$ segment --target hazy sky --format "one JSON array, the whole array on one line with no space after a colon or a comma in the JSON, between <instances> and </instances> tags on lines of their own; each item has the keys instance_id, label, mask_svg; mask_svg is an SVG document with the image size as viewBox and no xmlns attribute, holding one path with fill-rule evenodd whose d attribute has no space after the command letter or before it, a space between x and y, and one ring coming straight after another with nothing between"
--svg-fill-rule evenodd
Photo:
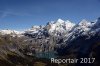
<instances>
[{"instance_id":1,"label":"hazy sky","mask_svg":"<svg viewBox=\"0 0 100 66\"><path fill-rule=\"evenodd\" d=\"M0 0L0 29L14 29L19 30L29 28L33 25L45 25L48 21L57 20L59 18L64 19L62 20L66 20L68 19L73 22L76 22L77 23L83 19L92 20L90 21L94 20L100 16L100 0Z\"/></svg>"}]
</instances>

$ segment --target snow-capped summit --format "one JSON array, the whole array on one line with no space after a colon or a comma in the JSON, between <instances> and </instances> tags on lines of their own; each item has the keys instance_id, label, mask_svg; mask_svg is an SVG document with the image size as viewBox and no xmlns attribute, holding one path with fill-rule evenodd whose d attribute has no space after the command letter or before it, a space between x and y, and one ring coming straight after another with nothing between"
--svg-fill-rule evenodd
<instances>
[{"instance_id":1,"label":"snow-capped summit","mask_svg":"<svg viewBox=\"0 0 100 66\"><path fill-rule=\"evenodd\" d=\"M31 26L33 27L29 30L33 31L36 31L40 29L40 26Z\"/></svg>"},{"instance_id":2,"label":"snow-capped summit","mask_svg":"<svg viewBox=\"0 0 100 66\"><path fill-rule=\"evenodd\" d=\"M68 20L66 21L65 21L61 19L59 19L53 23L49 23L49 29L48 29L50 33L55 33L53 32L58 33L56 32L62 33L70 31L73 27L74 26L76 25Z\"/></svg>"},{"instance_id":3,"label":"snow-capped summit","mask_svg":"<svg viewBox=\"0 0 100 66\"><path fill-rule=\"evenodd\" d=\"M25 33L36 33L40 30L40 26L31 26L33 27L25 31Z\"/></svg>"},{"instance_id":4,"label":"snow-capped summit","mask_svg":"<svg viewBox=\"0 0 100 66\"><path fill-rule=\"evenodd\" d=\"M65 21L61 19L59 19L53 23L54 24L58 25L56 26L60 25L64 25ZM51 22L50 23L52 24Z\"/></svg>"},{"instance_id":5,"label":"snow-capped summit","mask_svg":"<svg viewBox=\"0 0 100 66\"><path fill-rule=\"evenodd\" d=\"M9 34L19 34L23 33L15 30L11 30L7 29L8 30L0 30L0 32L2 35Z\"/></svg>"},{"instance_id":6,"label":"snow-capped summit","mask_svg":"<svg viewBox=\"0 0 100 66\"><path fill-rule=\"evenodd\" d=\"M36 29L40 28L40 27L36 25L31 27L33 28L31 29Z\"/></svg>"},{"instance_id":7,"label":"snow-capped summit","mask_svg":"<svg viewBox=\"0 0 100 66\"><path fill-rule=\"evenodd\" d=\"M78 24L81 26L86 27L91 26L91 22L88 21L84 19Z\"/></svg>"},{"instance_id":8,"label":"snow-capped summit","mask_svg":"<svg viewBox=\"0 0 100 66\"><path fill-rule=\"evenodd\" d=\"M100 28L100 17L99 17L96 22L95 25L96 28Z\"/></svg>"},{"instance_id":9,"label":"snow-capped summit","mask_svg":"<svg viewBox=\"0 0 100 66\"><path fill-rule=\"evenodd\" d=\"M77 31L81 30L82 31L86 31L86 32L90 30L91 30L91 29L94 25L96 23L88 21L84 19L78 24L79 25L75 28Z\"/></svg>"},{"instance_id":10,"label":"snow-capped summit","mask_svg":"<svg viewBox=\"0 0 100 66\"><path fill-rule=\"evenodd\" d=\"M66 30L71 30L75 25L75 23L73 23L68 20L66 20L65 23Z\"/></svg>"},{"instance_id":11,"label":"snow-capped summit","mask_svg":"<svg viewBox=\"0 0 100 66\"><path fill-rule=\"evenodd\" d=\"M64 23L64 20L63 20L59 18L56 22L57 23Z\"/></svg>"},{"instance_id":12,"label":"snow-capped summit","mask_svg":"<svg viewBox=\"0 0 100 66\"><path fill-rule=\"evenodd\" d=\"M98 19L98 22L100 22L100 16Z\"/></svg>"}]
</instances>

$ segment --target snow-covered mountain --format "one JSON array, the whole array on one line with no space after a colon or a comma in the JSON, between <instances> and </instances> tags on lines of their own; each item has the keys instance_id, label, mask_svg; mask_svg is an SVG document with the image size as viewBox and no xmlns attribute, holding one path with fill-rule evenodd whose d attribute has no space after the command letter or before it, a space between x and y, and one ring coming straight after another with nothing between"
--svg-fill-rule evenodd
<instances>
[{"instance_id":1,"label":"snow-covered mountain","mask_svg":"<svg viewBox=\"0 0 100 66\"><path fill-rule=\"evenodd\" d=\"M67 37L71 37L69 36L76 35L74 37L77 35L85 35L91 33L91 35L94 31L93 27L94 29L94 27L97 28L99 27L96 27L100 24L98 24L100 20L98 18L97 21L93 22L88 21L84 19L80 22L77 24L73 23L68 20L65 21L61 19L59 19L55 21L48 22L46 26L34 26L30 29L26 31L25 30L25 34L32 34L30 35L34 34L33 35L37 33L37 36L39 32L39 36L41 33L43 36L43 33L46 33L50 35L56 36L65 35Z\"/></svg>"},{"instance_id":2,"label":"snow-covered mountain","mask_svg":"<svg viewBox=\"0 0 100 66\"><path fill-rule=\"evenodd\" d=\"M59 54L60 55L66 55L68 53L70 56L72 52L73 55L74 53L78 55L77 57L80 57L78 58L83 57L89 57L89 54L92 50L92 46L93 48L95 44L96 45L97 42L99 45L100 39L100 19L99 17L96 21L92 22L90 22L86 20L82 20L81 22L74 26L74 27L70 33L66 35L64 36L66 36L63 42L61 42L65 44L62 46L61 44L59 49L59 46L57 50L57 51Z\"/></svg>"},{"instance_id":3,"label":"snow-covered mountain","mask_svg":"<svg viewBox=\"0 0 100 66\"><path fill-rule=\"evenodd\" d=\"M83 58L90 57L90 54L93 58L93 53L90 52L92 51L96 52L98 56L96 57L99 57L100 51L99 53L100 45L100 18L99 18L95 21L91 22L84 19L82 21L77 24L75 24L69 21L70 20L65 21L61 19L55 20L57 21L52 21L46 24L48 25L44 26L31 26L33 27L25 31L21 32L13 30L0 30L0 41L2 45L0 49L1 50L0 55L1 56L0 59L3 58L5 61L5 56L9 57L9 55L10 53L20 57L24 58L29 55L33 56L34 55L40 53L40 55L46 52L52 51L57 53L57 58L60 55L66 58L67 55L69 59L70 56L77 58ZM9 34L15 36L19 36L21 37L14 37L4 34ZM44 56L49 56L47 52ZM19 35L23 35L23 37L22 37ZM12 59L11 57L11 61L12 63ZM93 50L96 49L95 51ZM13 56L12 54L11 56ZM64 55L66 56L63 56Z\"/></svg>"},{"instance_id":4,"label":"snow-covered mountain","mask_svg":"<svg viewBox=\"0 0 100 66\"><path fill-rule=\"evenodd\" d=\"M48 35L59 36L63 35L64 36L67 38L66 40L70 38L70 36L74 37L75 39L76 35L80 36L78 35L89 35L91 33L92 34L99 30L100 26L99 28L100 22L100 18L98 18L95 22L91 22L84 19L80 22L77 24L70 22L72 21L67 20L65 21L61 19L59 19L55 21L48 22L46 26L31 26L33 27L25 31L21 32L13 30L0 30L0 33L4 35L7 34L16 34L16 35L20 34L24 34L25 36L29 34L29 35L33 36L33 35L38 36L42 35L40 36L44 35L44 36L48 34Z\"/></svg>"},{"instance_id":5,"label":"snow-covered mountain","mask_svg":"<svg viewBox=\"0 0 100 66\"><path fill-rule=\"evenodd\" d=\"M75 24L69 21L70 20L65 21L61 19L56 20L58 21L52 21L48 23L47 24L47 25L42 27L40 26L34 26L30 29L26 31L25 31L24 35L30 37L33 42L35 42L32 40L37 40L38 44L36 45L40 44L44 45L41 47L43 48L43 46L47 47L45 48L49 47L47 46L52 47L53 45L53 49L55 46L56 48L64 46L71 44L69 43L71 42L78 38L79 37L83 36L87 37L83 39L85 40L88 39L92 39L90 38L98 34L99 36L100 34L100 28L98 24L100 21L98 18L96 21L92 22L88 21L84 19L80 22L77 24ZM49 51L50 50L46 49L45 51Z\"/></svg>"},{"instance_id":6,"label":"snow-covered mountain","mask_svg":"<svg viewBox=\"0 0 100 66\"><path fill-rule=\"evenodd\" d=\"M54 23L50 23L47 25L49 29L48 28L49 33L56 33L54 32L63 33L68 32L76 25L68 20L66 21L61 20L63 19L57 19L59 20L52 22Z\"/></svg>"},{"instance_id":7,"label":"snow-covered mountain","mask_svg":"<svg viewBox=\"0 0 100 66\"><path fill-rule=\"evenodd\" d=\"M8 30L0 30L0 33L5 34L20 34L20 32L14 30L10 30L6 29Z\"/></svg>"},{"instance_id":8,"label":"snow-covered mountain","mask_svg":"<svg viewBox=\"0 0 100 66\"><path fill-rule=\"evenodd\" d=\"M0 34L3 35L7 35L8 34L14 37L15 36L19 36L17 37L23 36L21 35L25 32L23 31L19 31L6 29L7 30L0 30Z\"/></svg>"},{"instance_id":9,"label":"snow-covered mountain","mask_svg":"<svg viewBox=\"0 0 100 66\"><path fill-rule=\"evenodd\" d=\"M42 33L46 32L51 35L58 36L60 34L62 34L70 32L75 25L75 23L73 23L68 20L65 21L61 19L56 20L58 21L54 21L48 22L46 26L34 26L30 29L26 31L25 32L25 33L34 34L41 32L44 32Z\"/></svg>"}]
</instances>

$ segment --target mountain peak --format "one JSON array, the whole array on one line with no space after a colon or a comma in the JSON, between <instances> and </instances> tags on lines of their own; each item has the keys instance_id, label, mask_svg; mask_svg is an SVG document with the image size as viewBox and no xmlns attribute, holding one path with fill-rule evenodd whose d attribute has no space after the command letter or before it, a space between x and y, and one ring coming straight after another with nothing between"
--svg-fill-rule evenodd
<instances>
[{"instance_id":1,"label":"mountain peak","mask_svg":"<svg viewBox=\"0 0 100 66\"><path fill-rule=\"evenodd\" d=\"M65 23L72 23L70 20L66 20Z\"/></svg>"},{"instance_id":2,"label":"mountain peak","mask_svg":"<svg viewBox=\"0 0 100 66\"><path fill-rule=\"evenodd\" d=\"M97 20L97 22L99 22L100 24L100 16Z\"/></svg>"},{"instance_id":3,"label":"mountain peak","mask_svg":"<svg viewBox=\"0 0 100 66\"><path fill-rule=\"evenodd\" d=\"M65 23L66 30L69 31L75 26L75 23L72 22L68 20L66 20Z\"/></svg>"},{"instance_id":4,"label":"mountain peak","mask_svg":"<svg viewBox=\"0 0 100 66\"><path fill-rule=\"evenodd\" d=\"M89 22L85 19L82 19L80 23Z\"/></svg>"},{"instance_id":5,"label":"mountain peak","mask_svg":"<svg viewBox=\"0 0 100 66\"><path fill-rule=\"evenodd\" d=\"M36 25L31 27L34 29L35 28L40 28L40 27Z\"/></svg>"},{"instance_id":6,"label":"mountain peak","mask_svg":"<svg viewBox=\"0 0 100 66\"><path fill-rule=\"evenodd\" d=\"M0 33L3 35L8 34L12 34L10 33L15 34L21 34L21 32L15 30L11 30L8 29L4 30L0 30Z\"/></svg>"},{"instance_id":7,"label":"mountain peak","mask_svg":"<svg viewBox=\"0 0 100 66\"><path fill-rule=\"evenodd\" d=\"M90 22L85 19L84 19L78 24L81 26L86 26L90 24Z\"/></svg>"},{"instance_id":8,"label":"mountain peak","mask_svg":"<svg viewBox=\"0 0 100 66\"><path fill-rule=\"evenodd\" d=\"M95 27L96 28L100 28L100 17L96 20Z\"/></svg>"},{"instance_id":9,"label":"mountain peak","mask_svg":"<svg viewBox=\"0 0 100 66\"><path fill-rule=\"evenodd\" d=\"M63 23L65 21L59 18L57 21L58 22Z\"/></svg>"}]
</instances>

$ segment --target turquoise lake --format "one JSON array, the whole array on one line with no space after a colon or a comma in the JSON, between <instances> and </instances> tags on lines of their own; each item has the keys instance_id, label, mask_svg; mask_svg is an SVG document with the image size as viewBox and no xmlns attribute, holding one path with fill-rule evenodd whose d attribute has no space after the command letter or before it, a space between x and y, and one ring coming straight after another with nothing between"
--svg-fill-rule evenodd
<instances>
[{"instance_id":1,"label":"turquoise lake","mask_svg":"<svg viewBox=\"0 0 100 66\"><path fill-rule=\"evenodd\" d=\"M57 58L57 54L56 56L55 52L51 51L47 52L43 52L35 54L36 57L41 58L51 59L52 58Z\"/></svg>"}]
</instances>

